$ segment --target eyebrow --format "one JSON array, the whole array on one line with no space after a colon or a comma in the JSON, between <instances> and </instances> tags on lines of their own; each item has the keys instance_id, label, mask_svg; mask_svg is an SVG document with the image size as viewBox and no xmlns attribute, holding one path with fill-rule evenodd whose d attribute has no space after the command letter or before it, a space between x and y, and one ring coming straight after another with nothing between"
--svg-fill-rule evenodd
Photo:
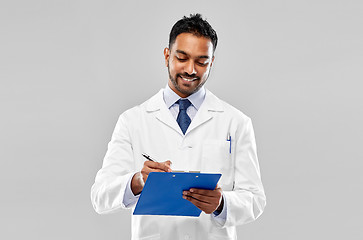
<instances>
[{"instance_id":1,"label":"eyebrow","mask_svg":"<svg viewBox=\"0 0 363 240\"><path fill-rule=\"evenodd\" d=\"M183 54L189 56L189 54L188 54L184 51L180 50L176 50L177 53ZM202 56L197 56L197 58L203 58L207 59L211 58L207 55L200 55Z\"/></svg>"}]
</instances>

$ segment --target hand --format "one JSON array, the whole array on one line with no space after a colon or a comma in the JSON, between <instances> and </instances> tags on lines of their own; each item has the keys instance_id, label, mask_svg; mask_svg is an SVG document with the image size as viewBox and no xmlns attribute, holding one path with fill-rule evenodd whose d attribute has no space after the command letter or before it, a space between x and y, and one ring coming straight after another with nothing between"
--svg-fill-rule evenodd
<instances>
[{"instance_id":1,"label":"hand","mask_svg":"<svg viewBox=\"0 0 363 240\"><path fill-rule=\"evenodd\" d=\"M192 203L201 210L205 212L206 214L210 214L217 210L218 212L222 211L224 203L223 200L222 194L222 190L221 188L217 186L214 190L199 189L193 188L189 189L189 191L183 191L183 198L191 202Z\"/></svg>"},{"instance_id":2,"label":"hand","mask_svg":"<svg viewBox=\"0 0 363 240\"><path fill-rule=\"evenodd\" d=\"M171 166L171 161L167 160L169 161L161 162L145 161L143 165L143 167L140 172L135 173L132 179L131 185L131 189L134 194L135 195L140 194L142 190L148 176L150 172L170 172L173 170L169 167Z\"/></svg>"}]
</instances>

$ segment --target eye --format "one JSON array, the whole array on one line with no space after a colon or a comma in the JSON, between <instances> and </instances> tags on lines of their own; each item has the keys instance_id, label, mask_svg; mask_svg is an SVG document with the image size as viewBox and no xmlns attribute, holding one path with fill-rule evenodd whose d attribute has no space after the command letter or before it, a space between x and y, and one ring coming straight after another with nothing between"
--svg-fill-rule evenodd
<instances>
[{"instance_id":1,"label":"eye","mask_svg":"<svg viewBox=\"0 0 363 240\"><path fill-rule=\"evenodd\" d=\"M188 59L176 57L178 61L183 62L184 62Z\"/></svg>"},{"instance_id":2,"label":"eye","mask_svg":"<svg viewBox=\"0 0 363 240\"><path fill-rule=\"evenodd\" d=\"M209 63L205 62L197 62L198 65L203 66L205 66Z\"/></svg>"}]
</instances>

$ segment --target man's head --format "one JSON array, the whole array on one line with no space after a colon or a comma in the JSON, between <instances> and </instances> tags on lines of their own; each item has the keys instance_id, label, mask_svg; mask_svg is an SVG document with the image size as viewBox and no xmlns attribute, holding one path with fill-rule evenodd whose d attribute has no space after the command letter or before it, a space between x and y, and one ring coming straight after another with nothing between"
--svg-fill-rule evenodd
<instances>
[{"instance_id":1,"label":"man's head","mask_svg":"<svg viewBox=\"0 0 363 240\"><path fill-rule=\"evenodd\" d=\"M217 34L207 21L203 20L200 14L196 14L189 17L185 17L177 22L173 27L170 33L169 40L169 48L164 48L165 63L168 68L169 76L169 85L174 92L184 98L199 90L204 84L208 78L212 64L214 60L214 52L217 45Z\"/></svg>"}]
</instances>

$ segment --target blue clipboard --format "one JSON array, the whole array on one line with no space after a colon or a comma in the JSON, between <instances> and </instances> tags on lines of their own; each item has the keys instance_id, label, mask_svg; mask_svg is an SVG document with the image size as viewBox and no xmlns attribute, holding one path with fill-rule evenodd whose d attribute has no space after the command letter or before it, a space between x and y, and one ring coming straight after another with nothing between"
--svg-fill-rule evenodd
<instances>
[{"instance_id":1,"label":"blue clipboard","mask_svg":"<svg viewBox=\"0 0 363 240\"><path fill-rule=\"evenodd\" d=\"M148 176L145 184L133 213L135 215L161 215L184 216L189 216L198 217L202 211L183 197L182 192L191 188L197 188L214 190L222 174L206 173L176 172L151 172Z\"/></svg>"}]
</instances>

